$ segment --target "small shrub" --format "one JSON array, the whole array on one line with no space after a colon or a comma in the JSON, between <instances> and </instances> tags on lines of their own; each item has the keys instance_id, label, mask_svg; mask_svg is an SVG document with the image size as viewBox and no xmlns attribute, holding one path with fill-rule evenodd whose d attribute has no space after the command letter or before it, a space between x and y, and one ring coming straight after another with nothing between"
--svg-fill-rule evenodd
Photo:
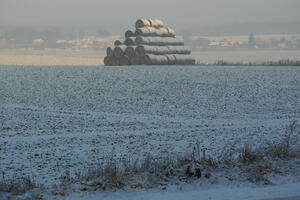
<instances>
[{"instance_id":1,"label":"small shrub","mask_svg":"<svg viewBox=\"0 0 300 200\"><path fill-rule=\"evenodd\" d=\"M29 191L39 187L37 183L35 182L33 178L29 177L19 177L15 176L8 178L7 178L3 175L2 179L0 181L0 193L11 193L16 195L23 194Z\"/></svg>"},{"instance_id":2,"label":"small shrub","mask_svg":"<svg viewBox=\"0 0 300 200\"><path fill-rule=\"evenodd\" d=\"M299 133L296 132L297 123L294 121L289 125L285 134L282 138L282 139L277 142L275 142L271 144L267 147L265 151L267 157L268 156L274 158L280 158L282 159L294 157L298 156L300 152L299 151L300 149L299 144L296 143L299 141Z\"/></svg>"},{"instance_id":3,"label":"small shrub","mask_svg":"<svg viewBox=\"0 0 300 200\"><path fill-rule=\"evenodd\" d=\"M251 182L256 183L271 184L267 177L272 174L276 174L281 173L271 162L265 161L260 161L260 162L252 164L248 166L247 166L245 171L247 172L248 180Z\"/></svg>"},{"instance_id":4,"label":"small shrub","mask_svg":"<svg viewBox=\"0 0 300 200\"><path fill-rule=\"evenodd\" d=\"M241 152L239 158L240 156L240 161L243 163L248 163L248 164L261 160L263 157L263 152L258 148L254 149L256 148L251 148L249 144L245 144Z\"/></svg>"}]
</instances>

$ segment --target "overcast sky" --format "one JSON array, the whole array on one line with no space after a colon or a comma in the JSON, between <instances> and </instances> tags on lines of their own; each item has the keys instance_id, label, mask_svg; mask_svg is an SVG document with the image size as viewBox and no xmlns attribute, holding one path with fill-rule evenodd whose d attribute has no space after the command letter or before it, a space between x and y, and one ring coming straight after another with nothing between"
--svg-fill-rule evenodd
<instances>
[{"instance_id":1,"label":"overcast sky","mask_svg":"<svg viewBox=\"0 0 300 200\"><path fill-rule=\"evenodd\" d=\"M276 22L299 21L300 17L300 0L180 0L87 0L0 0L0 25L34 25L87 26L116 25L121 24L125 25L134 23L137 18L158 18L162 19L169 24L207 25L230 24L248 22Z\"/></svg>"}]
</instances>

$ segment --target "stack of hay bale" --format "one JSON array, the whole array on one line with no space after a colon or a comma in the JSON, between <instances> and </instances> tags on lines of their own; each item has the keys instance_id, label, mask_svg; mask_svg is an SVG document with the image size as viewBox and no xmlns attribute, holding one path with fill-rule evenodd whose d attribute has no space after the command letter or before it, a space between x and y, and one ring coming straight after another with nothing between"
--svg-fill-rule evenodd
<instances>
[{"instance_id":1,"label":"stack of hay bale","mask_svg":"<svg viewBox=\"0 0 300 200\"><path fill-rule=\"evenodd\" d=\"M129 30L125 32L125 39L119 40L114 41L114 47L108 47L106 51L107 55L104 59L104 64L109 66L112 65L180 65L191 65L195 64L195 59L190 55L191 53L190 49L184 45L184 40L180 37L176 37L174 30L168 27L165 27L163 22L160 20L152 20L138 19L135 24L136 30Z\"/></svg>"}]
</instances>

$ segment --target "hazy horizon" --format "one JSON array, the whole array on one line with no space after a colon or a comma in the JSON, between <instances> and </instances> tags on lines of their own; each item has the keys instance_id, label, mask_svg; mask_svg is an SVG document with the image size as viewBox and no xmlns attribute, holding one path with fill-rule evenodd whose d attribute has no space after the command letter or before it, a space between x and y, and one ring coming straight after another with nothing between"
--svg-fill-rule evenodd
<instances>
[{"instance_id":1,"label":"hazy horizon","mask_svg":"<svg viewBox=\"0 0 300 200\"><path fill-rule=\"evenodd\" d=\"M194 0L176 1L166 0L162 1L154 0L150 1L136 0L125 1L109 0L88 0L84 1L76 0L54 0L50 1L44 0L0 0L0 25L29 26L102 26L132 25L137 18L156 18L163 19L168 25L201 26L216 26L229 24L256 23L266 22L270 23L283 22L292 22L300 19L300 12L298 12L300 5L300 1L296 0L214 0Z\"/></svg>"}]
</instances>

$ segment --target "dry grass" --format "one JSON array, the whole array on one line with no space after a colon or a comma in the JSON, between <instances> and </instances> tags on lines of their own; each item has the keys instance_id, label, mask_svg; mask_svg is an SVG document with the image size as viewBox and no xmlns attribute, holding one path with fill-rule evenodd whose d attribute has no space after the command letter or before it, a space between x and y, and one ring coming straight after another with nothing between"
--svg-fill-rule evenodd
<instances>
[{"instance_id":1,"label":"dry grass","mask_svg":"<svg viewBox=\"0 0 300 200\"><path fill-rule=\"evenodd\" d=\"M144 159L135 159L115 160L112 156L107 158L105 162L94 167L85 168L81 170L76 170L73 174L69 171L61 177L61 184L52 189L54 194L59 195L66 195L70 192L74 191L106 190L127 189L144 189L163 186L170 184L183 183L190 182L199 179L210 179L215 173L222 171L225 176L226 170L236 174L240 177L245 177L246 180L256 183L270 184L268 176L282 173L282 169L287 167L285 162L300 157L299 133L297 130L298 125L295 121L288 126L287 130L278 141L258 147L254 147L254 145L246 144L240 149L230 146L225 149L221 155L209 155L206 149L201 148L201 145L197 141L189 154L181 155L163 153L156 155L148 154ZM40 187L32 178L26 177L12 177L8 178L4 177L0 181L0 192L16 194L21 194L34 189Z\"/></svg>"},{"instance_id":2,"label":"dry grass","mask_svg":"<svg viewBox=\"0 0 300 200\"><path fill-rule=\"evenodd\" d=\"M300 133L296 131L297 125L296 121L293 121L288 127L280 140L264 146L262 147L255 148L248 144L245 145L240 154L240 161L243 163L251 163L262 160L266 158L275 158L286 159L296 157L300 155L300 146L298 142L299 140Z\"/></svg>"},{"instance_id":3,"label":"dry grass","mask_svg":"<svg viewBox=\"0 0 300 200\"><path fill-rule=\"evenodd\" d=\"M6 177L3 175L1 180L0 181L0 193L11 193L15 195L23 194L29 191L40 187L35 181L33 178L29 177L17 177L19 176Z\"/></svg>"},{"instance_id":4,"label":"dry grass","mask_svg":"<svg viewBox=\"0 0 300 200\"><path fill-rule=\"evenodd\" d=\"M148 155L145 159L132 161L130 159L120 162L111 158L107 160L104 164L96 167L77 171L75 176L66 178L73 183L80 183L84 185L83 190L97 189L108 190L120 188L151 188L157 186L166 185L172 182L188 182L200 178L210 178L215 171L226 169L240 171L246 176L248 180L257 183L261 183L268 184L267 175L280 173L280 170L276 168L276 160L289 160L300 156L299 134L296 130L297 125L294 121L289 126L286 132L279 141L259 147L254 147L249 144L244 145L243 149L229 148L224 150L224 154L217 156L208 155L205 149L201 148L197 141L190 154L186 155L170 155L162 154L159 156Z\"/></svg>"}]
</instances>

